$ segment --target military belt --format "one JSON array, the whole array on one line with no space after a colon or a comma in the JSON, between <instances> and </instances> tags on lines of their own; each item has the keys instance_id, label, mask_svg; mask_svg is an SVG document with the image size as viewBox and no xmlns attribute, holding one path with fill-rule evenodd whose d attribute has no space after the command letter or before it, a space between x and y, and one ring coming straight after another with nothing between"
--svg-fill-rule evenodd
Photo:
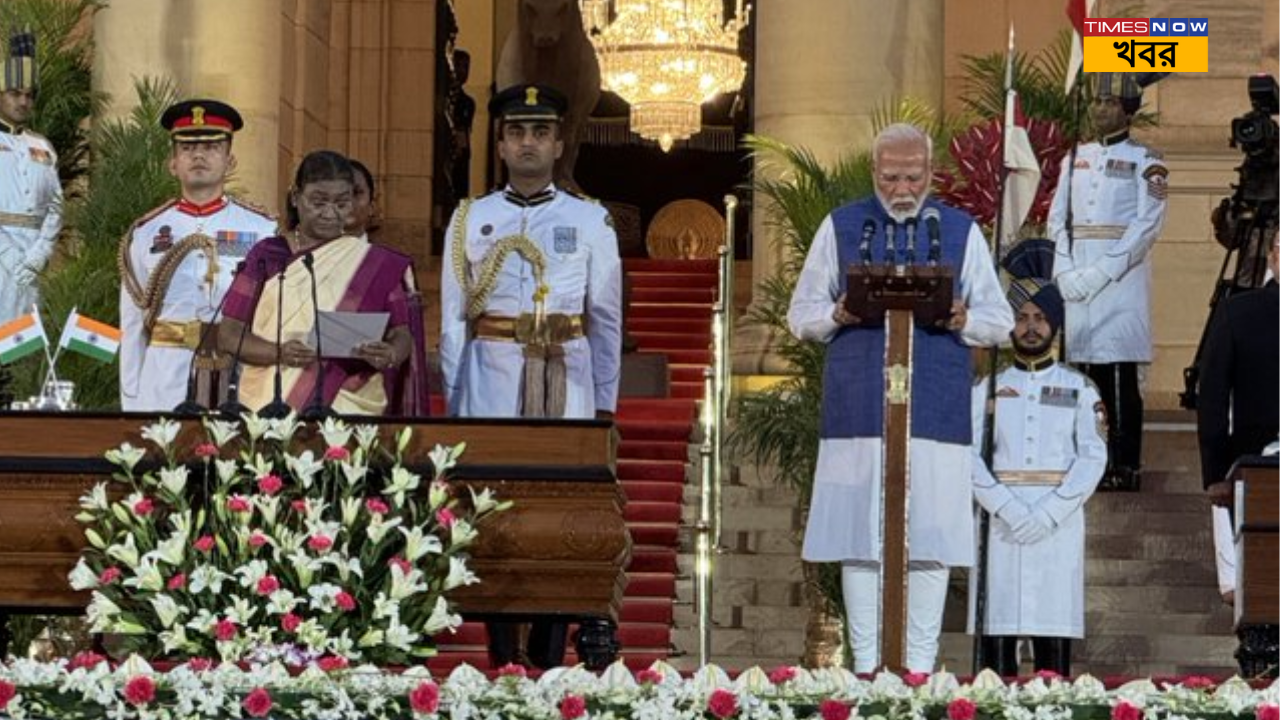
<instances>
[{"instance_id":1,"label":"military belt","mask_svg":"<svg viewBox=\"0 0 1280 720\"><path fill-rule=\"evenodd\" d=\"M543 329L546 337L540 339L535 337L535 316L530 313L524 313L516 317L482 315L474 321L473 336L479 339L514 342L522 344L527 344L540 340L554 344L559 344L585 336L585 324L582 315L550 314L543 319Z\"/></svg>"},{"instance_id":2,"label":"military belt","mask_svg":"<svg viewBox=\"0 0 1280 720\"><path fill-rule=\"evenodd\" d=\"M1033 486L1058 486L1062 484L1066 475L1066 471L1002 471L995 473L996 478L1006 485Z\"/></svg>"},{"instance_id":3,"label":"military belt","mask_svg":"<svg viewBox=\"0 0 1280 720\"><path fill-rule=\"evenodd\" d=\"M178 321L159 319L155 323L151 330L149 344L153 347L169 347L184 348L194 350L200 345L204 324L200 320Z\"/></svg>"},{"instance_id":4,"label":"military belt","mask_svg":"<svg viewBox=\"0 0 1280 720\"><path fill-rule=\"evenodd\" d=\"M1126 231L1126 227L1121 225L1077 225L1073 227L1073 236L1077 239L1103 239L1112 240L1121 238Z\"/></svg>"},{"instance_id":5,"label":"military belt","mask_svg":"<svg viewBox=\"0 0 1280 720\"><path fill-rule=\"evenodd\" d=\"M41 229L43 222L43 218L38 216L5 212L0 212L0 226L15 227L29 229Z\"/></svg>"}]
</instances>

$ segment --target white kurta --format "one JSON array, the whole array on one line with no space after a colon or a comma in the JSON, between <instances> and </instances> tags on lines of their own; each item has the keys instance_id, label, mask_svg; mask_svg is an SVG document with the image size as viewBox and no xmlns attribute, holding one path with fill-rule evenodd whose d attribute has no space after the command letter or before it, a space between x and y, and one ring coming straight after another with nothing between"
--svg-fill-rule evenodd
<instances>
[{"instance_id":1,"label":"white kurta","mask_svg":"<svg viewBox=\"0 0 1280 720\"><path fill-rule=\"evenodd\" d=\"M855 560L878 562L881 557L879 527L883 458L881 438L830 438L821 440L809 517L807 522L802 555L805 560L815 562ZM951 566L967 566L973 561L970 470L970 447L912 437L909 452L910 489L908 538L911 561L935 561ZM791 331L801 339L829 343L839 327L832 317L841 291L842 273L832 221L828 215L817 232L796 285L788 315ZM970 226L958 291L968 309L966 324L959 336L970 346L994 345L1007 337L1013 326L1012 312L1001 290L986 241L977 225Z\"/></svg>"},{"instance_id":2,"label":"white kurta","mask_svg":"<svg viewBox=\"0 0 1280 720\"><path fill-rule=\"evenodd\" d=\"M1103 412L1099 392L1085 375L1061 363L1035 372L1011 367L997 375L992 466L997 473L1012 471L1065 472L1061 485L1024 485L999 482L981 458L983 412L987 402L987 383L979 383L973 392L972 412L975 431L973 471L974 493L982 507L992 514L988 542L986 635L997 636L1041 636L1079 638L1084 636L1084 572L1085 518L1082 506L1094 491L1105 470L1107 459ZM1045 510L1057 527L1047 538L1031 545L1018 544L1000 513L1014 499Z\"/></svg>"},{"instance_id":3,"label":"white kurta","mask_svg":"<svg viewBox=\"0 0 1280 720\"><path fill-rule=\"evenodd\" d=\"M43 269L53 253L56 238L61 228L63 195L57 171L57 158L53 147L47 139L28 130L15 134L0 131L0 325L30 311L33 304L38 302L38 289L35 283L25 284L19 282L19 270L23 265L37 272Z\"/></svg>"},{"instance_id":4,"label":"white kurta","mask_svg":"<svg viewBox=\"0 0 1280 720\"><path fill-rule=\"evenodd\" d=\"M550 289L544 305L547 314L584 315L587 335L564 343L567 380L565 418L592 418L597 410L615 411L621 366L621 268L616 237L608 213L602 206L553 188L547 201L524 205L509 201L504 192L495 192L472 201L466 212L465 228L459 226L462 208L453 215L446 234L441 285L442 322L440 351L449 415L467 417L520 417L524 346L512 342L471 338L467 314L467 301L460 273L466 273L473 284L479 282L479 265L501 239L522 234L538 247L546 261L545 281ZM532 265L514 251L502 263L483 313L510 318L532 312L536 284ZM465 244L464 267L454 266L455 245L460 237Z\"/></svg>"},{"instance_id":5,"label":"white kurta","mask_svg":"<svg viewBox=\"0 0 1280 720\"><path fill-rule=\"evenodd\" d=\"M141 288L146 288L155 269L168 250L192 234L203 233L218 241L217 275L213 283L208 282L210 259L203 250L193 250L179 264L162 298L158 319L177 322L213 322L222 298L230 284L237 265L249 247L258 240L274 235L277 227L276 220L256 209L231 200L222 209L202 217L183 211L181 204L171 204L142 218L130 232L128 250L133 277ZM134 301L122 282L120 294L120 314L122 337L119 356L121 404L123 411L168 412L184 401L194 351L184 347L151 347L144 325L145 310Z\"/></svg>"},{"instance_id":6,"label":"white kurta","mask_svg":"<svg viewBox=\"0 0 1280 720\"><path fill-rule=\"evenodd\" d=\"M1070 155L1064 158L1058 184L1048 218L1048 227L1056 248L1054 274L1096 266L1111 280L1090 302L1066 302L1065 343L1068 362L1083 363L1151 362L1153 353L1150 314L1151 278L1150 252L1163 226L1167 205L1166 167L1157 153L1130 139L1106 146L1093 142L1078 147L1074 173L1069 184ZM1072 221L1076 231L1073 244L1067 239L1067 187L1071 187Z\"/></svg>"}]
</instances>

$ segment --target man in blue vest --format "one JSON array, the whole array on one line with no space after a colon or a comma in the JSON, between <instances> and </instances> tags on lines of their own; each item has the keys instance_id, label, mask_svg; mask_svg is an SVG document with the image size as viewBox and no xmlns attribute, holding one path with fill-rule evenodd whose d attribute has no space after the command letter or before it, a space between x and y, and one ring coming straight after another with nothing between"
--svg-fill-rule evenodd
<instances>
[{"instance_id":1,"label":"man in blue vest","mask_svg":"<svg viewBox=\"0 0 1280 720\"><path fill-rule=\"evenodd\" d=\"M872 148L875 195L837 208L820 225L799 278L787 317L792 332L801 339L827 343L820 448L802 555L809 562L841 562L843 588L856 672L867 673L879 666L879 585L884 385L885 328L865 326L845 309L845 269L852 264L940 264L951 268L959 282L946 330L914 329L911 389L907 666L910 671L931 672L936 658L950 566L969 566L974 560L970 462L971 426L968 412L972 379L970 347L995 345L1008 336L1014 324L980 228L969 215L927 198L932 177L930 137L914 126L896 123L881 131ZM925 232L926 225L940 228L938 233Z\"/></svg>"}]
</instances>

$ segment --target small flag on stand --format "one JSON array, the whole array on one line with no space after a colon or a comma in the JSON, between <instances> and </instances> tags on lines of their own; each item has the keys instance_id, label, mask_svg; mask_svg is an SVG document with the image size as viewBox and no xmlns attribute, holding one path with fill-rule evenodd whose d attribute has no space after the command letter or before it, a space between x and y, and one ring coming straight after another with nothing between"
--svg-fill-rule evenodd
<instances>
[{"instance_id":1,"label":"small flag on stand","mask_svg":"<svg viewBox=\"0 0 1280 720\"><path fill-rule=\"evenodd\" d=\"M27 355L43 349L47 344L47 338L42 324L38 316L33 312L21 316L0 326L0 364L8 364Z\"/></svg>"},{"instance_id":2,"label":"small flag on stand","mask_svg":"<svg viewBox=\"0 0 1280 720\"><path fill-rule=\"evenodd\" d=\"M117 328L81 315L73 310L68 318L59 342L59 347L83 354L101 362L110 362L117 354L122 332Z\"/></svg>"}]
</instances>

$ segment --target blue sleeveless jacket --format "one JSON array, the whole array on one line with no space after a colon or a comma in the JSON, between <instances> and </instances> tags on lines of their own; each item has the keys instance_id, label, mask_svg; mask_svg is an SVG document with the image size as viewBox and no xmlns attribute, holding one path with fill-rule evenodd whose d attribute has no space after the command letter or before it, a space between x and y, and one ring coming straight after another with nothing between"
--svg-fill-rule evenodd
<instances>
[{"instance_id":1,"label":"blue sleeveless jacket","mask_svg":"<svg viewBox=\"0 0 1280 720\"><path fill-rule=\"evenodd\" d=\"M829 344L824 371L821 437L826 438L881 437L883 430L885 329L847 326L838 331ZM913 331L913 366L911 389L910 436L967 446L972 441L970 411L972 371L970 349L952 332L926 330L916 327ZM870 243L871 263L885 263L888 247L883 225L890 218L874 196L839 207L832 214L841 273L842 292L847 281L843 271L851 264L862 264L864 257L859 248L864 221L871 219L877 230ZM967 241L973 221L967 214L929 199L923 207L937 209L940 215L941 263L953 269L958 294ZM915 264L923 264L929 256L928 235L922 222L916 235ZM900 229L896 240L897 264L906 262L905 235Z\"/></svg>"}]
</instances>

